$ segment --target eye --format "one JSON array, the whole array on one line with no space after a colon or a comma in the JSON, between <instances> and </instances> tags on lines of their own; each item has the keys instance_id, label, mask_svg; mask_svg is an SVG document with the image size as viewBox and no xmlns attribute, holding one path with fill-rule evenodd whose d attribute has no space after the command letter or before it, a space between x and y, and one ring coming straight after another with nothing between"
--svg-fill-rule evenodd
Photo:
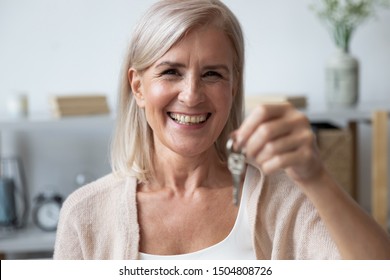
<instances>
[{"instance_id":1,"label":"eye","mask_svg":"<svg viewBox=\"0 0 390 280\"><path fill-rule=\"evenodd\" d=\"M207 77L221 77L223 76L219 73L215 71L208 71L202 76Z\"/></svg>"},{"instance_id":2,"label":"eye","mask_svg":"<svg viewBox=\"0 0 390 280\"><path fill-rule=\"evenodd\" d=\"M219 80L223 79L223 75L218 72L214 71L210 71L212 70L208 71L204 73L202 78L206 81L213 82L219 81Z\"/></svg>"},{"instance_id":3,"label":"eye","mask_svg":"<svg viewBox=\"0 0 390 280\"><path fill-rule=\"evenodd\" d=\"M166 69L168 70L164 70L161 74L162 75L172 75L176 76L180 75L178 71L175 69Z\"/></svg>"}]
</instances>

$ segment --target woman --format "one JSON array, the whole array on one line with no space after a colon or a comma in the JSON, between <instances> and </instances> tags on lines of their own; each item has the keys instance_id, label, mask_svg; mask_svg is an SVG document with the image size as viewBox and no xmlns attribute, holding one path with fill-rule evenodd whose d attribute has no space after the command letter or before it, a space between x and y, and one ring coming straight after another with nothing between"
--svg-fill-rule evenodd
<instances>
[{"instance_id":1,"label":"woman","mask_svg":"<svg viewBox=\"0 0 390 280\"><path fill-rule=\"evenodd\" d=\"M62 259L287 259L390 258L390 241L386 233L347 196L330 176L320 160L308 119L288 104L272 105L260 105L242 121L244 50L243 37L239 23L230 10L218 0L184 1L171 0L157 2L143 17L134 32L124 70L119 102L117 126L112 147L112 173L78 190L69 197L63 207L57 234L54 258ZM230 135L235 139L234 148L244 150L247 161L239 207L232 204L232 180L226 164L227 156L225 146Z\"/></svg>"}]
</instances>

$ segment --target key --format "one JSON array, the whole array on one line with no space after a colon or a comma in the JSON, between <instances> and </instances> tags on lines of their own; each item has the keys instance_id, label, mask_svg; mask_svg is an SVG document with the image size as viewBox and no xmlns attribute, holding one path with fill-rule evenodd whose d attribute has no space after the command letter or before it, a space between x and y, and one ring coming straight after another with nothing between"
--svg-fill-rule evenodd
<instances>
[{"instance_id":1,"label":"key","mask_svg":"<svg viewBox=\"0 0 390 280\"><path fill-rule=\"evenodd\" d=\"M245 161L245 155L240 151L236 152L233 147L234 141L233 137L228 139L226 146L228 154L228 168L232 175L233 181L233 201L234 205L238 206L238 203L241 183L242 179L242 175L244 172L246 164Z\"/></svg>"}]
</instances>

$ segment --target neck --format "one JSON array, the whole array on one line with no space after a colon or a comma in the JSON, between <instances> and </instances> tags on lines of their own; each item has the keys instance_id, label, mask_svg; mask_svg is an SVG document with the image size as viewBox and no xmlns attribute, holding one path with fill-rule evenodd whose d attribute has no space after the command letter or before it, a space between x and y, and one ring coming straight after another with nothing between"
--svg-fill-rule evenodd
<instances>
[{"instance_id":1,"label":"neck","mask_svg":"<svg viewBox=\"0 0 390 280\"><path fill-rule=\"evenodd\" d=\"M178 154L171 151L167 152L160 152L155 155L154 164L155 162L154 169L155 170L151 185L158 188L168 188L173 190L176 192L192 192L201 187L216 187L225 185L229 182L226 180L219 180L216 178L230 178L225 164L220 162L216 151L214 147L211 147L210 149L201 154L194 156L187 156Z\"/></svg>"}]
</instances>

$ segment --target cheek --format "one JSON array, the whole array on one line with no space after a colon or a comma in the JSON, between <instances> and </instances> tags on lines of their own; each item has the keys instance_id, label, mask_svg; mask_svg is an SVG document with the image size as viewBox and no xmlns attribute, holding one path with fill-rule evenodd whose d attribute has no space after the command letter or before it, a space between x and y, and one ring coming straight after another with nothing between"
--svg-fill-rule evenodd
<instances>
[{"instance_id":1,"label":"cheek","mask_svg":"<svg viewBox=\"0 0 390 280\"><path fill-rule=\"evenodd\" d=\"M231 112L233 99L231 95L230 94L227 98L226 96L226 102L224 102L225 116L226 121L227 121L229 117Z\"/></svg>"},{"instance_id":2,"label":"cheek","mask_svg":"<svg viewBox=\"0 0 390 280\"><path fill-rule=\"evenodd\" d=\"M221 91L220 94L215 95L213 103L215 104L216 111L217 111L219 116L217 119L219 124L217 125L222 129L226 124L230 115L231 110L232 106L232 101L233 103L234 98L231 93L231 89L227 88L226 87L225 91Z\"/></svg>"},{"instance_id":3,"label":"cheek","mask_svg":"<svg viewBox=\"0 0 390 280\"><path fill-rule=\"evenodd\" d=\"M219 91L220 93L216 99L218 101L219 107L220 110L225 111L225 114L229 115L234 99L233 90L231 85L227 85L224 87Z\"/></svg>"},{"instance_id":4,"label":"cheek","mask_svg":"<svg viewBox=\"0 0 390 280\"><path fill-rule=\"evenodd\" d=\"M165 106L171 101L172 97L172 95L169 87L166 85L162 83L154 83L149 86L149 87L145 89L146 109L147 111L149 106L150 108L149 109L157 108Z\"/></svg>"},{"instance_id":5,"label":"cheek","mask_svg":"<svg viewBox=\"0 0 390 280\"><path fill-rule=\"evenodd\" d=\"M226 93L225 100L226 116L226 121L228 120L232 109L234 100L235 100L235 96L231 87L230 90L227 94Z\"/></svg>"}]
</instances>

